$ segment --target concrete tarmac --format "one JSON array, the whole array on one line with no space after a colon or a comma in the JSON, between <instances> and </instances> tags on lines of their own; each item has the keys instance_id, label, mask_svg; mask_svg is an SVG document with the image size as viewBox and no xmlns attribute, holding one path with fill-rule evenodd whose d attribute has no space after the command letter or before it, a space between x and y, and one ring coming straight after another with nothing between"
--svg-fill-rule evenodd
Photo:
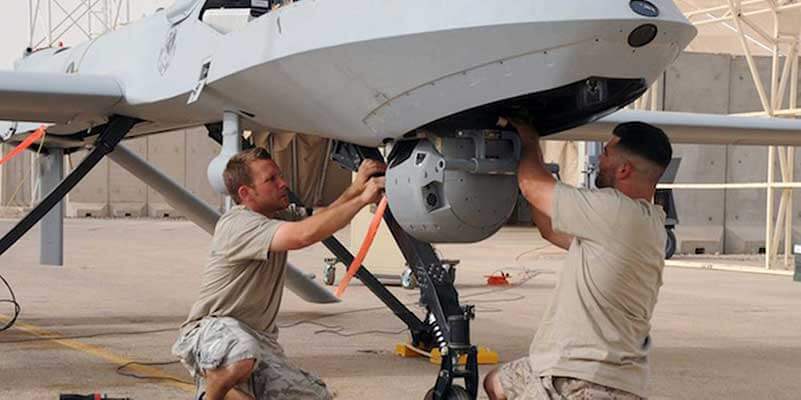
<instances>
[{"instance_id":1,"label":"concrete tarmac","mask_svg":"<svg viewBox=\"0 0 801 400\"><path fill-rule=\"evenodd\" d=\"M177 330L194 302L208 250L209 236L188 222L176 220L66 220L65 267L51 267L38 265L38 231L32 231L0 259L0 272L11 284L23 311L16 326L0 334L0 399L57 399L59 393L108 393L110 397L129 397L133 399L191 399L191 386L171 379L190 380L188 375L169 353ZM801 285L789 277L693 269L665 268L663 287L653 320L651 399L801 399ZM340 399L421 399L434 382L438 367L421 358L404 360L392 354L396 343L407 341L403 324L355 279L340 305L310 305L287 291L280 315L281 341L291 361L322 376ZM533 228L506 228L489 240L471 245L438 245L442 257L460 259L456 283L463 302L477 305L477 317L472 326L473 343L495 349L505 362L525 355L546 306L564 255L560 250L546 245ZM294 264L320 277L327 251L319 245L289 255ZM487 287L485 277L498 269L511 274L512 288ZM390 290L421 316L416 292L393 286ZM163 378L143 379L120 375L116 369L129 362L169 364L128 366L121 372ZM11 314L11 305L0 302L0 318ZM6 232L14 222L0 219L0 232ZM7 298L5 286L0 286L0 299ZM482 377L493 367L481 366Z\"/></svg>"}]
</instances>

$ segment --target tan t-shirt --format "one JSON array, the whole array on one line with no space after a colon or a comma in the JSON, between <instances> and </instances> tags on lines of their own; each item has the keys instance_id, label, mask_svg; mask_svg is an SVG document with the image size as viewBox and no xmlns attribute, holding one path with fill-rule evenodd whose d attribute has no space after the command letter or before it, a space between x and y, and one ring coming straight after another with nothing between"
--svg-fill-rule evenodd
<instances>
[{"instance_id":1,"label":"tan t-shirt","mask_svg":"<svg viewBox=\"0 0 801 400\"><path fill-rule=\"evenodd\" d=\"M270 252L269 247L276 231L283 221L266 217L241 206L235 206L219 219L212 240L209 262L202 278L199 298L192 307L187 320L182 326L182 331L191 328L201 319L208 316L232 317L259 331L269 335L277 335L277 328L275 322L281 301L285 277L287 252ZM280 219L292 219L291 210L288 210Z\"/></svg>"},{"instance_id":2,"label":"tan t-shirt","mask_svg":"<svg viewBox=\"0 0 801 400\"><path fill-rule=\"evenodd\" d=\"M642 200L635 200L614 189L590 190L578 189L558 182L553 199L552 226L554 230L574 236L554 293L530 349L530 358L534 372L540 376L562 376L578 378L626 391L645 397L649 371L648 360L650 321L661 285L666 237L664 212L661 207Z\"/></svg>"}]
</instances>

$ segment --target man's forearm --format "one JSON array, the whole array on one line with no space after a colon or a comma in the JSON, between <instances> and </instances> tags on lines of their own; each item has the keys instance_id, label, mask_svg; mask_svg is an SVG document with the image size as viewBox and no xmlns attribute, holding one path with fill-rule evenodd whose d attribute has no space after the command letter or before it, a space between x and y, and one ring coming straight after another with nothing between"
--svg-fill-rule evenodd
<instances>
[{"instance_id":1,"label":"man's forearm","mask_svg":"<svg viewBox=\"0 0 801 400\"><path fill-rule=\"evenodd\" d=\"M304 241L308 245L318 242L331 236L348 224L365 204L358 195L348 199L344 199L338 204L330 206L316 213L310 217L300 222L304 232Z\"/></svg>"},{"instance_id":2,"label":"man's forearm","mask_svg":"<svg viewBox=\"0 0 801 400\"><path fill-rule=\"evenodd\" d=\"M542 216L550 219L551 213L551 202L555 185L555 180L552 174L545 164L540 143L539 136L533 128L524 126L518 128L520 135L522 146L522 156L518 168L518 181L521 192L534 210L539 211Z\"/></svg>"},{"instance_id":3,"label":"man's forearm","mask_svg":"<svg viewBox=\"0 0 801 400\"><path fill-rule=\"evenodd\" d=\"M520 132L522 148L522 155L518 169L518 176L520 181L526 181L537 180L537 178L544 178L552 179L551 173L547 168L545 164L542 150L540 144L539 136L533 129Z\"/></svg>"},{"instance_id":4,"label":"man's forearm","mask_svg":"<svg viewBox=\"0 0 801 400\"><path fill-rule=\"evenodd\" d=\"M358 196L362 193L356 185L351 184L338 198L327 207L324 209L328 209L337 207Z\"/></svg>"}]
</instances>

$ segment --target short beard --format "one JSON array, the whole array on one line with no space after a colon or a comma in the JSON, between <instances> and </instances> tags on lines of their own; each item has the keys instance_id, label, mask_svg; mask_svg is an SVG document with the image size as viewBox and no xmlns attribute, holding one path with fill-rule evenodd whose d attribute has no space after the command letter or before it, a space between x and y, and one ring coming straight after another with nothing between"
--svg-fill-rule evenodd
<instances>
[{"instance_id":1,"label":"short beard","mask_svg":"<svg viewBox=\"0 0 801 400\"><path fill-rule=\"evenodd\" d=\"M610 179L602 172L600 170L595 179L595 184L596 188L600 189L607 188L613 188L615 183L614 179Z\"/></svg>"}]
</instances>

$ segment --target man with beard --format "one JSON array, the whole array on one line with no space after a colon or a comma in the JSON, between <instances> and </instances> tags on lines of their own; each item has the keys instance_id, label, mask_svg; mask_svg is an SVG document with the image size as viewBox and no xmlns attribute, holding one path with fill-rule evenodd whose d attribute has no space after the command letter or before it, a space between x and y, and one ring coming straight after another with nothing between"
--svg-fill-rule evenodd
<instances>
[{"instance_id":1,"label":"man with beard","mask_svg":"<svg viewBox=\"0 0 801 400\"><path fill-rule=\"evenodd\" d=\"M648 364L650 322L661 284L666 237L664 210L652 202L659 179L671 160L672 150L667 136L659 128L640 122L625 123L616 127L600 158L595 190L575 188L556 181L545 167L537 133L529 121L519 118L510 120L520 135L524 148L518 171L519 186L523 195L531 205L534 221L544 239L568 251L552 298L530 347L529 356L503 365L486 376L484 386L491 399L529 399L533 400L578 399L639 399L647 396Z\"/></svg>"},{"instance_id":2,"label":"man with beard","mask_svg":"<svg viewBox=\"0 0 801 400\"><path fill-rule=\"evenodd\" d=\"M305 248L330 236L347 225L360 209L381 199L385 178L372 176L383 173L385 164L371 160L363 162L352 185L330 206L301 221L299 213L289 208L288 187L277 165L264 148L257 147L240 153L230 159L224 172L225 185L236 206L222 216L216 225L207 266L202 278L199 298L194 304L173 348L173 354L179 357L195 379L197 386L196 399L210 400L283 399L328 399L332 397L326 386L318 377L292 365L279 345L276 318L281 301L286 271L287 251Z\"/></svg>"}]
</instances>

